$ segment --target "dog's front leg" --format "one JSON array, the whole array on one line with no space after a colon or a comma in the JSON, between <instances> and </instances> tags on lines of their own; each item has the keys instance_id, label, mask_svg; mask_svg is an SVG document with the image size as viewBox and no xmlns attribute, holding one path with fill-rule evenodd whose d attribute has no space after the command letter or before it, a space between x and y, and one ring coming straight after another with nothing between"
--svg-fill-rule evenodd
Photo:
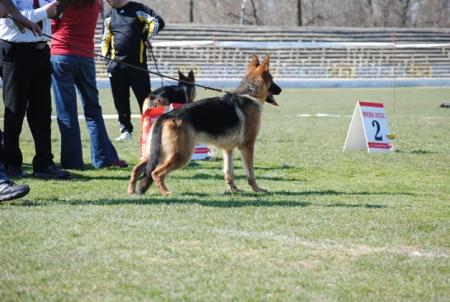
<instances>
[{"instance_id":1,"label":"dog's front leg","mask_svg":"<svg viewBox=\"0 0 450 302\"><path fill-rule=\"evenodd\" d=\"M229 192L237 192L242 191L237 188L237 187L234 182L234 177L233 156L233 149L227 150L224 149L223 151L224 167L223 165L224 178L227 184Z\"/></svg>"},{"instance_id":2,"label":"dog's front leg","mask_svg":"<svg viewBox=\"0 0 450 302\"><path fill-rule=\"evenodd\" d=\"M248 144L240 147L240 149L247 178L248 183L254 192L267 192L267 190L261 188L257 185L254 172L253 156L254 152L254 144Z\"/></svg>"}]
</instances>

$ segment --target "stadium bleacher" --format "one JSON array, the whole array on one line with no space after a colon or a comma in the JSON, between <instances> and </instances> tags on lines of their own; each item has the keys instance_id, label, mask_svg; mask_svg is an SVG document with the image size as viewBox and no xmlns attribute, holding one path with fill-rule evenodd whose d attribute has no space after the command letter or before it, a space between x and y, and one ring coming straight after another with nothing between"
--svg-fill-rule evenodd
<instances>
[{"instance_id":1,"label":"stadium bleacher","mask_svg":"<svg viewBox=\"0 0 450 302\"><path fill-rule=\"evenodd\" d=\"M405 79L450 79L450 29L432 29L366 28L362 29L348 28L266 27L223 25L171 24L162 31L153 42L153 50L160 73L175 77L178 70L194 70L197 78L212 79L218 78L233 79L241 77L252 54L262 55L272 53L271 69L274 76L285 79L384 79L388 78ZM97 57L97 78L107 79L105 64L102 58ZM99 19L96 35L96 52L100 53L101 30L102 26ZM150 70L155 71L154 63L149 59Z\"/></svg>"}]
</instances>

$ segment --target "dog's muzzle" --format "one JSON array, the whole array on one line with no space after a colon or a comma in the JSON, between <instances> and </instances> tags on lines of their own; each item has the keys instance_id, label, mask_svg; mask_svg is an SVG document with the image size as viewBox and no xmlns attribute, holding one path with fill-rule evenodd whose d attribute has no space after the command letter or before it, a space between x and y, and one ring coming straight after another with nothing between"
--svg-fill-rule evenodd
<instances>
[{"instance_id":1,"label":"dog's muzzle","mask_svg":"<svg viewBox=\"0 0 450 302\"><path fill-rule=\"evenodd\" d=\"M274 95L278 95L280 94L282 90L278 85L273 82L272 82L270 87L269 90L269 94L266 99L266 102L271 104L275 106L277 106L279 105L276 101L274 97Z\"/></svg>"}]
</instances>

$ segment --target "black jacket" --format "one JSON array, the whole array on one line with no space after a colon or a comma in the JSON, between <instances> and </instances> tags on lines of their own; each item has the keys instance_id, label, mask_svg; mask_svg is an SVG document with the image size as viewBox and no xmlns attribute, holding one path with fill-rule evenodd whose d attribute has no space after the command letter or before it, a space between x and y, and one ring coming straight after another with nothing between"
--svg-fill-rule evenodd
<instances>
[{"instance_id":1,"label":"black jacket","mask_svg":"<svg viewBox=\"0 0 450 302\"><path fill-rule=\"evenodd\" d=\"M156 14L153 10L140 3L130 1L123 7L116 9L113 8L104 20L104 27L102 39L102 55L131 64L146 64L147 60L146 51L146 47L143 43L154 37L159 31L163 29L165 24L162 18Z\"/></svg>"}]
</instances>

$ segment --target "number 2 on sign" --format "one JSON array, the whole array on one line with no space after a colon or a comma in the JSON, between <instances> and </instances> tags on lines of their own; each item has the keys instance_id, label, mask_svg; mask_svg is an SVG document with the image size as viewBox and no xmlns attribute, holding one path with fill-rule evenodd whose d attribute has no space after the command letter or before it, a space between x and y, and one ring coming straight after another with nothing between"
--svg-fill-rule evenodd
<instances>
[{"instance_id":1,"label":"number 2 on sign","mask_svg":"<svg viewBox=\"0 0 450 302\"><path fill-rule=\"evenodd\" d=\"M376 141L381 141L383 140L382 135L379 134L380 130L380 125L378 121L374 120L372 122L372 126L377 128L376 129L375 137L374 137Z\"/></svg>"}]
</instances>

